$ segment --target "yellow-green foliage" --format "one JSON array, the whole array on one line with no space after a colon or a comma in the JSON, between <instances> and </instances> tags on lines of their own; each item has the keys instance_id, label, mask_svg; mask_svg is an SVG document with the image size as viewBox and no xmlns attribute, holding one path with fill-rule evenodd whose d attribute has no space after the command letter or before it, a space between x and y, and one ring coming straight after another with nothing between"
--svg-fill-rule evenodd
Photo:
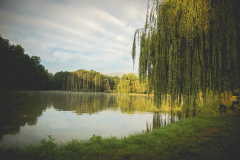
<instances>
[{"instance_id":1,"label":"yellow-green foliage","mask_svg":"<svg viewBox=\"0 0 240 160\"><path fill-rule=\"evenodd\" d=\"M121 93L147 93L147 81L144 82L140 82L138 77L134 74L131 73L127 75L124 74L121 78L117 87L118 92Z\"/></svg>"},{"instance_id":2,"label":"yellow-green foliage","mask_svg":"<svg viewBox=\"0 0 240 160\"><path fill-rule=\"evenodd\" d=\"M78 70L73 72L57 72L54 76L55 89L62 90L73 91L77 91L90 92L88 91L95 92L99 92L108 91L112 92L112 90L116 90L116 89L119 79L117 76L113 77L102 74L93 70L88 71L81 69Z\"/></svg>"},{"instance_id":3,"label":"yellow-green foliage","mask_svg":"<svg viewBox=\"0 0 240 160\"><path fill-rule=\"evenodd\" d=\"M237 6L238 0L154 0L150 0L148 4L148 9L146 21L144 28L137 29L135 33L132 51L132 56L135 60L136 50L136 38L139 38L140 42L139 74L140 78L148 76L149 88L154 90L155 102L160 105L162 95L170 95L173 100L179 95L196 96L200 91L205 95L208 90L212 90L217 96L225 91L232 92L236 89L240 88L239 78L240 74L240 68L239 64L240 58L239 49L240 43L239 25L240 14Z\"/></svg>"}]
</instances>

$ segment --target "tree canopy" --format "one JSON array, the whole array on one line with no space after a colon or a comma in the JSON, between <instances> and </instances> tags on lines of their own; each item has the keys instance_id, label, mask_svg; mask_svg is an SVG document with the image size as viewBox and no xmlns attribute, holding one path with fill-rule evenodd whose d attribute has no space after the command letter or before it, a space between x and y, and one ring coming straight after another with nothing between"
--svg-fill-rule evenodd
<instances>
[{"instance_id":1,"label":"tree canopy","mask_svg":"<svg viewBox=\"0 0 240 160\"><path fill-rule=\"evenodd\" d=\"M0 34L0 51L1 55L0 62L0 71L1 75L0 86L0 91L3 90L47 90L52 88L52 82L53 74L48 72L48 70L41 64L41 60L40 57L34 56L30 56L26 54L24 48L20 45L16 45L10 44L9 40L7 39L2 38Z\"/></svg>"},{"instance_id":2,"label":"tree canopy","mask_svg":"<svg viewBox=\"0 0 240 160\"><path fill-rule=\"evenodd\" d=\"M200 92L205 96L207 92L212 91L217 95L226 91L231 92L240 88L239 78L240 74L240 65L239 67L240 57L239 51L240 43L240 35L239 31L240 21L240 13L238 8L239 4L238 0L153 0L149 0L148 5L148 9L146 17L146 22L143 28L137 29L134 35L132 54L133 62L135 61L136 49L136 41L140 40L139 77L143 80L147 75L150 86L154 89L154 96L156 104L160 104L161 98L165 95L169 95L174 99L180 95L195 96Z\"/></svg>"},{"instance_id":3,"label":"tree canopy","mask_svg":"<svg viewBox=\"0 0 240 160\"><path fill-rule=\"evenodd\" d=\"M117 86L118 93L148 93L147 80L144 82L140 82L138 77L135 74L131 73L127 75L124 74L119 81L118 85Z\"/></svg>"},{"instance_id":4,"label":"tree canopy","mask_svg":"<svg viewBox=\"0 0 240 160\"><path fill-rule=\"evenodd\" d=\"M58 72L54 74L53 82L54 84L54 89L60 90L73 91L95 92L111 92L114 90L116 90L119 79L117 76L113 77L102 74L93 70L87 71L83 69L79 69L79 70L72 72L64 71L66 72Z\"/></svg>"}]
</instances>

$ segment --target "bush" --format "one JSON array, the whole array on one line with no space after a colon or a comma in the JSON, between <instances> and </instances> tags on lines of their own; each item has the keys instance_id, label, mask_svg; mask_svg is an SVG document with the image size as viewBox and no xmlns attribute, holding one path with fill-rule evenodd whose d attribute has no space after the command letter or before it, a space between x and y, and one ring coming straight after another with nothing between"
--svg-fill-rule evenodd
<instances>
[{"instance_id":1,"label":"bush","mask_svg":"<svg viewBox=\"0 0 240 160\"><path fill-rule=\"evenodd\" d=\"M113 93L113 91L111 90L106 90L103 92L108 93Z\"/></svg>"},{"instance_id":2,"label":"bush","mask_svg":"<svg viewBox=\"0 0 240 160\"><path fill-rule=\"evenodd\" d=\"M117 90L113 90L112 93L118 93L118 91Z\"/></svg>"}]
</instances>

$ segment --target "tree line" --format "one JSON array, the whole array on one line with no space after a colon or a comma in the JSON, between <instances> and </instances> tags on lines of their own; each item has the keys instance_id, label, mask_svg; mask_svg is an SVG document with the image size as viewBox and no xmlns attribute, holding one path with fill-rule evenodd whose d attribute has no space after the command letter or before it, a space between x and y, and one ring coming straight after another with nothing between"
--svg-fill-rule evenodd
<instances>
[{"instance_id":1,"label":"tree line","mask_svg":"<svg viewBox=\"0 0 240 160\"><path fill-rule=\"evenodd\" d=\"M110 92L116 90L119 79L117 76L113 77L108 76L92 70L88 71L82 69L72 72L64 71L58 72L54 74L49 72L41 63L40 57L36 56L30 56L26 54L24 48L20 45L10 44L9 40L4 38L0 34L0 49L1 53L0 66L1 64L0 70L2 75L3 75L1 79L0 90L54 90L75 91Z\"/></svg>"},{"instance_id":2,"label":"tree line","mask_svg":"<svg viewBox=\"0 0 240 160\"><path fill-rule=\"evenodd\" d=\"M54 74L50 73L41 63L40 57L34 56L30 56L26 54L24 48L20 45L10 44L9 40L1 37L0 34L0 49L1 53L0 66L1 64L0 70L2 75L0 86L0 91L3 90L57 90L72 91L95 92L136 93L148 93L147 82L141 83L138 78L135 74L122 75L122 78L109 76L103 74L99 72L92 70L89 71L82 69L72 72L64 71L58 72Z\"/></svg>"},{"instance_id":3,"label":"tree line","mask_svg":"<svg viewBox=\"0 0 240 160\"><path fill-rule=\"evenodd\" d=\"M58 72L54 74L53 83L54 81L54 88L58 90L75 91L94 92L111 92L116 91L117 86L119 79L120 78L116 76L114 77L105 75L100 73L93 70L87 71L83 69L79 69L79 70L72 72L66 72L68 71L62 72Z\"/></svg>"}]
</instances>

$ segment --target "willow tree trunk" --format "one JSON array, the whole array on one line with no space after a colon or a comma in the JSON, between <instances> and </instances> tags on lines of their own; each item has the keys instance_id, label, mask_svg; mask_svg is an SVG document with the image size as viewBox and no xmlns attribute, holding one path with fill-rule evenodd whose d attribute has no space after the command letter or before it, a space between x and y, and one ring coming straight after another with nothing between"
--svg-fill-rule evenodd
<instances>
[{"instance_id":1,"label":"willow tree trunk","mask_svg":"<svg viewBox=\"0 0 240 160\"><path fill-rule=\"evenodd\" d=\"M96 74L95 76L95 93L96 91Z\"/></svg>"},{"instance_id":2,"label":"willow tree trunk","mask_svg":"<svg viewBox=\"0 0 240 160\"><path fill-rule=\"evenodd\" d=\"M99 93L100 91L100 74L99 76Z\"/></svg>"},{"instance_id":3,"label":"willow tree trunk","mask_svg":"<svg viewBox=\"0 0 240 160\"><path fill-rule=\"evenodd\" d=\"M88 88L88 71L87 73L87 90Z\"/></svg>"}]
</instances>

